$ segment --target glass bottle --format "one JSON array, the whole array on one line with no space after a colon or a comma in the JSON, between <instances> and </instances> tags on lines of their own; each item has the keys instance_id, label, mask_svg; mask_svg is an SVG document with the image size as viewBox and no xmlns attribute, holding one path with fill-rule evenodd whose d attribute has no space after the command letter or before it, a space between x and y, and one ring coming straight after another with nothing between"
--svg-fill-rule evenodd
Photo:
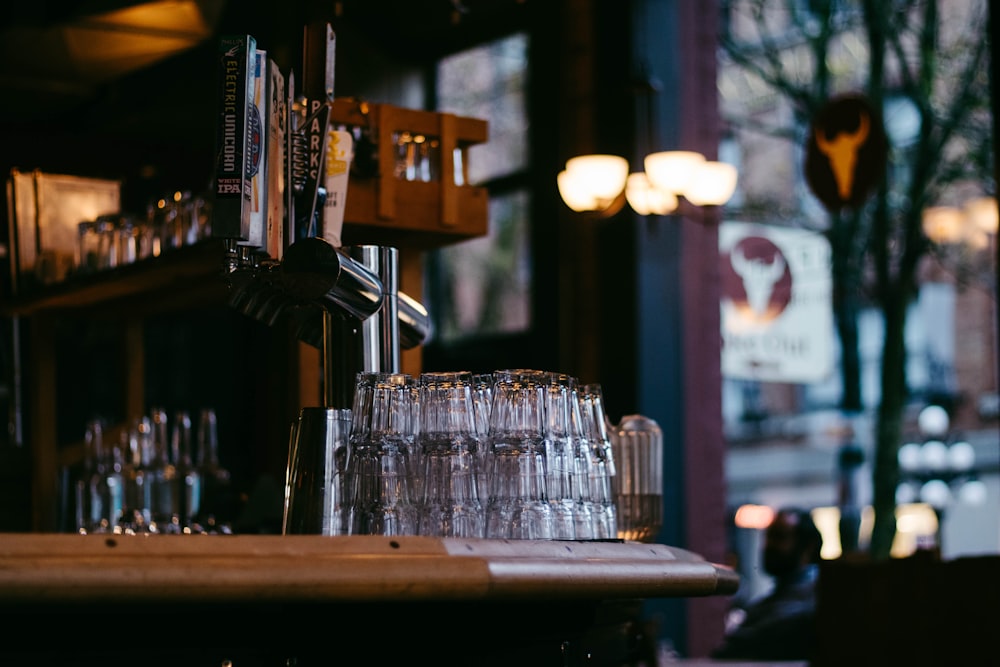
<instances>
[{"instance_id":1,"label":"glass bottle","mask_svg":"<svg viewBox=\"0 0 1000 667\"><path fill-rule=\"evenodd\" d=\"M168 424L166 410L158 407L151 410L152 436L152 455L146 470L146 483L148 487L148 496L150 503L150 525L152 531L164 534L175 534L181 532L180 508L181 498L180 479L175 466L171 463L169 453Z\"/></svg>"},{"instance_id":2,"label":"glass bottle","mask_svg":"<svg viewBox=\"0 0 1000 667\"><path fill-rule=\"evenodd\" d=\"M84 437L84 455L81 471L76 481L76 531L82 534L105 532L109 529L110 507L110 494L106 481L103 441L103 425L99 419L93 419L87 422Z\"/></svg>"},{"instance_id":3,"label":"glass bottle","mask_svg":"<svg viewBox=\"0 0 1000 667\"><path fill-rule=\"evenodd\" d=\"M121 446L122 462L123 497L124 503L120 518L115 529L115 533L132 534L148 532L150 527L151 509L150 486L147 482L147 472L152 456L152 423L148 417L142 416L133 420L127 432L123 433Z\"/></svg>"},{"instance_id":4,"label":"glass bottle","mask_svg":"<svg viewBox=\"0 0 1000 667\"><path fill-rule=\"evenodd\" d=\"M105 440L106 456L105 454L106 465L105 478L109 494L109 507L107 532L115 532L123 517L125 510L125 493L126 489L125 476L125 464L121 437L118 442L109 444Z\"/></svg>"},{"instance_id":5,"label":"glass bottle","mask_svg":"<svg viewBox=\"0 0 1000 667\"><path fill-rule=\"evenodd\" d=\"M178 507L181 532L192 532L194 523L194 517L199 513L202 494L202 485L201 476L194 463L192 456L192 441L193 433L190 415L186 410L180 410L175 413L171 443L171 454L178 480L179 494Z\"/></svg>"},{"instance_id":6,"label":"glass bottle","mask_svg":"<svg viewBox=\"0 0 1000 667\"><path fill-rule=\"evenodd\" d=\"M201 487L201 497L198 510L193 517L198 530L209 533L231 533L235 512L230 471L221 465L218 451L219 441L216 411L210 407L200 410L197 431L196 467L200 477Z\"/></svg>"}]
</instances>

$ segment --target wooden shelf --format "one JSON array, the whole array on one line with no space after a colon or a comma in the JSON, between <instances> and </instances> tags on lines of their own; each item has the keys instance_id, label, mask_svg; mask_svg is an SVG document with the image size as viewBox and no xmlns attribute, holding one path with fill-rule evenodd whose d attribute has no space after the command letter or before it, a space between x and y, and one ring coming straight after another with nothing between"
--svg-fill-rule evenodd
<instances>
[{"instance_id":1,"label":"wooden shelf","mask_svg":"<svg viewBox=\"0 0 1000 667\"><path fill-rule=\"evenodd\" d=\"M109 309L139 301L144 313L173 307L179 302L187 305L208 302L223 302L228 289L222 273L223 244L217 240L207 240L195 244L168 251L159 256L95 274L77 276L57 284L39 287L2 304L2 312L6 315L28 316L53 311L72 309Z\"/></svg>"},{"instance_id":2,"label":"wooden shelf","mask_svg":"<svg viewBox=\"0 0 1000 667\"><path fill-rule=\"evenodd\" d=\"M344 217L344 239L347 244L370 243L425 250L444 246L488 234L488 194L487 189L467 184L468 175L463 164L455 164L455 150L465 153L468 147L488 141L488 123L484 120L445 113L402 108L391 105L360 102L353 99L336 99L331 110L331 120L334 125L365 128L375 142L377 153L377 172L366 178L352 175L348 186ZM423 136L439 142L433 161L437 179L428 182L403 180L395 174L397 136L400 132ZM456 171L461 172L461 178L456 180Z\"/></svg>"}]
</instances>

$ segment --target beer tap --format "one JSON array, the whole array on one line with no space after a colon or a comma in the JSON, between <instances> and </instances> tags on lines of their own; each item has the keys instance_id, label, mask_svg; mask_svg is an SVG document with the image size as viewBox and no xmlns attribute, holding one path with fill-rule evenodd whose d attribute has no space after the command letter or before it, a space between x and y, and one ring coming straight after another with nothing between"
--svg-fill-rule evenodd
<instances>
[{"instance_id":1,"label":"beer tap","mask_svg":"<svg viewBox=\"0 0 1000 667\"><path fill-rule=\"evenodd\" d=\"M321 349L323 360L324 408L351 408L356 374L361 370L400 372L400 351L422 344L430 335L429 316L421 304L398 290L398 249L374 245L339 246L340 231L327 235L322 228L325 164L333 94L334 35L329 25L309 25L305 31L305 94L296 98L293 72L268 91L271 104L262 120L254 98L254 73L263 69L256 61L256 45L253 37L224 38L221 50L223 101L220 111L216 201L212 235L223 238L226 249L223 270L230 289L229 305L246 315L272 326L284 315L292 318L298 338ZM269 170L281 169L284 191L278 193L281 204L264 216L252 216L249 211L254 175L262 172L267 184ZM264 147L283 151L281 159L262 157ZM281 224L280 244L274 245L273 225ZM272 141L274 132L284 131L284 140ZM236 173L225 172L222 166L231 167ZM234 148L245 155L233 157Z\"/></svg>"}]
</instances>

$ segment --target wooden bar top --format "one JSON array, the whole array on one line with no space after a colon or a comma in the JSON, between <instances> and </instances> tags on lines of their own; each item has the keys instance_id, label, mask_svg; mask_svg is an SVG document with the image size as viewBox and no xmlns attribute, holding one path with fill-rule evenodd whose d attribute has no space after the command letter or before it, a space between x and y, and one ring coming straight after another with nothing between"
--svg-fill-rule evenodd
<instances>
[{"instance_id":1,"label":"wooden bar top","mask_svg":"<svg viewBox=\"0 0 1000 667\"><path fill-rule=\"evenodd\" d=\"M724 595L735 593L739 582L736 572L684 550L659 544L609 541L605 542L517 541L426 537L237 535L131 536L124 535L0 534L0 604L102 602L272 601L276 602L439 601L622 599Z\"/></svg>"}]
</instances>

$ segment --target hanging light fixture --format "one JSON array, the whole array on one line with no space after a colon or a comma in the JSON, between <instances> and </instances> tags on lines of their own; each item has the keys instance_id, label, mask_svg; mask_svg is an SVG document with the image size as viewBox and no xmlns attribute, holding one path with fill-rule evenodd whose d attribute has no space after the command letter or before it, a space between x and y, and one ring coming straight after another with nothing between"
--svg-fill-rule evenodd
<instances>
[{"instance_id":1,"label":"hanging light fixture","mask_svg":"<svg viewBox=\"0 0 1000 667\"><path fill-rule=\"evenodd\" d=\"M722 206L730 200L736 189L738 174L734 166L726 163L706 160L702 154L691 151L666 151L647 155L644 162L645 172L628 172L628 163L624 158L612 155L588 155L571 158L557 178L558 187L563 200L574 212L607 211L623 192L629 204L640 215L667 215L678 209L681 196L694 206Z\"/></svg>"},{"instance_id":2,"label":"hanging light fixture","mask_svg":"<svg viewBox=\"0 0 1000 667\"><path fill-rule=\"evenodd\" d=\"M564 202L576 212L597 212L603 217L613 215L627 202L640 215L665 215L674 212L681 204L680 197L695 206L720 206L729 201L735 191L738 171L732 165L706 160L705 156L697 152L676 150L651 153L643 158L643 171L629 173L629 163L625 158L604 154L578 156L567 161L565 170L558 174L557 183ZM643 68L643 72L633 84L632 90L645 98L647 145L657 145L657 118L654 101L663 86Z\"/></svg>"}]
</instances>

